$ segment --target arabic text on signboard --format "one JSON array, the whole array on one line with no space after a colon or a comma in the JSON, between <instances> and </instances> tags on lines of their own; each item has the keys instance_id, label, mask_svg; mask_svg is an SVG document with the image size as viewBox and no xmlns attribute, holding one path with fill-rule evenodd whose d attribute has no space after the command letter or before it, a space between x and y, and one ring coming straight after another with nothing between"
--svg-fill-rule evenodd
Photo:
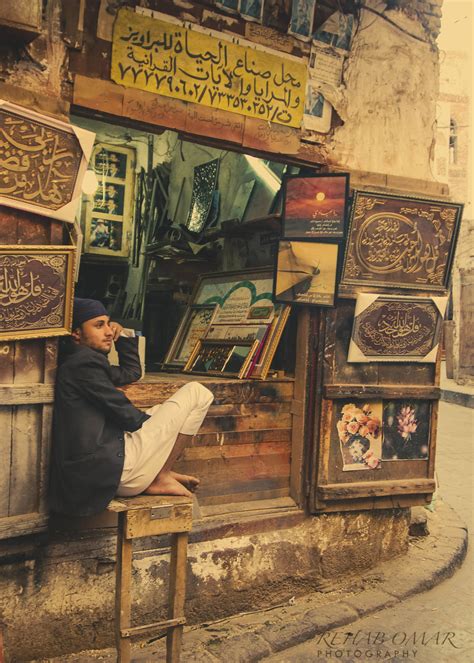
<instances>
[{"instance_id":1,"label":"arabic text on signboard","mask_svg":"<svg viewBox=\"0 0 474 663\"><path fill-rule=\"evenodd\" d=\"M300 127L303 114L307 72L305 64L223 40L149 17L137 14L125 7L118 14L114 28L111 77L116 83L179 99L294 127Z\"/></svg>"}]
</instances>

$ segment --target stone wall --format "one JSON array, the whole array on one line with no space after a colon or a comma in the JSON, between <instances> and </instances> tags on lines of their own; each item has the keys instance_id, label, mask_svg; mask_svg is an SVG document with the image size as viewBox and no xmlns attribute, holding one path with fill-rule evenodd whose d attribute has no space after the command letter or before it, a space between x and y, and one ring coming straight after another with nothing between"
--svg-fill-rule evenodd
<instances>
[{"instance_id":1,"label":"stone wall","mask_svg":"<svg viewBox=\"0 0 474 663\"><path fill-rule=\"evenodd\" d=\"M408 518L407 509L345 514L333 514L305 519L296 514L293 527L288 517L274 517L254 524L252 533L236 536L239 524L228 525L228 536L214 540L206 539L202 524L194 528L188 553L188 571L186 613L190 624L282 603L315 589L322 580L333 579L346 574L360 576L379 562L407 552ZM105 532L92 532L56 534L38 541L34 549L25 543L10 547L10 556L4 556L0 568L0 613L4 626L5 647L10 660L21 661L51 657L64 653L113 646L114 621L115 538ZM134 546L133 609L135 624L149 623L164 618L167 598L168 556L167 539L142 539Z\"/></svg>"}]
</instances>

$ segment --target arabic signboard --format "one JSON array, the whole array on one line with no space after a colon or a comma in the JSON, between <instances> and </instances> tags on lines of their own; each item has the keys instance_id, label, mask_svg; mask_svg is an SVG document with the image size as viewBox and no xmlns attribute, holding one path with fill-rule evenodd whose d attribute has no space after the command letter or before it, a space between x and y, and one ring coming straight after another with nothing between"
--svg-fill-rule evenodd
<instances>
[{"instance_id":1,"label":"arabic signboard","mask_svg":"<svg viewBox=\"0 0 474 663\"><path fill-rule=\"evenodd\" d=\"M182 100L294 127L300 127L303 115L307 74L306 65L301 62L223 40L189 29L138 14L126 7L119 11L114 27L111 78L118 84L139 89Z\"/></svg>"},{"instance_id":2,"label":"arabic signboard","mask_svg":"<svg viewBox=\"0 0 474 663\"><path fill-rule=\"evenodd\" d=\"M75 247L69 246L9 246L0 246L0 340L16 340L26 338L35 338L64 335L70 332L72 317L73 278Z\"/></svg>"},{"instance_id":3,"label":"arabic signboard","mask_svg":"<svg viewBox=\"0 0 474 663\"><path fill-rule=\"evenodd\" d=\"M452 261L463 208L462 204L368 192L356 191L354 195L352 213L342 278L339 294L354 294L359 287L376 286L420 290L444 293L448 286Z\"/></svg>"},{"instance_id":4,"label":"arabic signboard","mask_svg":"<svg viewBox=\"0 0 474 663\"><path fill-rule=\"evenodd\" d=\"M21 209L65 221L73 223L81 191L82 181L94 141L94 133L71 126L66 123L5 101L0 100L0 204Z\"/></svg>"},{"instance_id":5,"label":"arabic signboard","mask_svg":"<svg viewBox=\"0 0 474 663\"><path fill-rule=\"evenodd\" d=\"M428 298L396 297L373 294L361 294L357 299L354 322L348 357L348 362L398 362L402 361L421 362L435 362L440 339L443 318L447 303L447 297Z\"/></svg>"}]
</instances>

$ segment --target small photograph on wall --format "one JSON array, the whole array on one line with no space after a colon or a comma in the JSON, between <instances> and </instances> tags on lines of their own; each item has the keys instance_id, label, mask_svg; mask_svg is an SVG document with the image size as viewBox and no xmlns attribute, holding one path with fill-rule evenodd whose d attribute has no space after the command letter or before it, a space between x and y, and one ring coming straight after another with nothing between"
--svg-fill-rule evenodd
<instances>
[{"instance_id":1,"label":"small photograph on wall","mask_svg":"<svg viewBox=\"0 0 474 663\"><path fill-rule=\"evenodd\" d=\"M334 305L338 251L338 245L320 242L292 241L281 240L278 244L277 262L274 291L275 301L294 304L309 304L323 306L330 306Z\"/></svg>"},{"instance_id":2,"label":"small photograph on wall","mask_svg":"<svg viewBox=\"0 0 474 663\"><path fill-rule=\"evenodd\" d=\"M121 251L122 247L122 239L123 223L118 221L113 221L106 218L92 217L91 222L91 231L89 243L89 246L93 248L101 248L113 251Z\"/></svg>"},{"instance_id":3,"label":"small photograph on wall","mask_svg":"<svg viewBox=\"0 0 474 663\"><path fill-rule=\"evenodd\" d=\"M264 0L263 17L263 24L269 27L272 27L280 31L285 32L287 31L289 25L291 12L291 7L292 3L291 0Z\"/></svg>"},{"instance_id":4,"label":"small photograph on wall","mask_svg":"<svg viewBox=\"0 0 474 663\"><path fill-rule=\"evenodd\" d=\"M350 50L353 30L354 28L354 16L351 14L346 14L339 11L333 13L313 35L313 40L320 43L328 46L346 51Z\"/></svg>"},{"instance_id":5,"label":"small photograph on wall","mask_svg":"<svg viewBox=\"0 0 474 663\"><path fill-rule=\"evenodd\" d=\"M382 460L387 461L427 459L429 454L430 418L430 403L425 401L411 400L384 401L383 416L383 431Z\"/></svg>"},{"instance_id":6,"label":"small photograph on wall","mask_svg":"<svg viewBox=\"0 0 474 663\"><path fill-rule=\"evenodd\" d=\"M338 403L339 410L334 420L340 445L344 471L365 470L374 470L380 468L382 455L382 401L367 402L359 401Z\"/></svg>"},{"instance_id":7,"label":"small photograph on wall","mask_svg":"<svg viewBox=\"0 0 474 663\"><path fill-rule=\"evenodd\" d=\"M298 176L288 177L285 181L283 224L283 236L288 239L297 238L342 238L344 234L344 225L346 216L349 184L349 174L344 174L326 175Z\"/></svg>"},{"instance_id":8,"label":"small photograph on wall","mask_svg":"<svg viewBox=\"0 0 474 663\"><path fill-rule=\"evenodd\" d=\"M248 20L253 21L262 22L263 6L263 0L240 0L240 13L242 17Z\"/></svg>"},{"instance_id":9,"label":"small photograph on wall","mask_svg":"<svg viewBox=\"0 0 474 663\"><path fill-rule=\"evenodd\" d=\"M332 111L332 106L324 97L319 88L318 84L308 79L306 92L303 122L304 129L321 133L328 133L331 127Z\"/></svg>"},{"instance_id":10,"label":"small photograph on wall","mask_svg":"<svg viewBox=\"0 0 474 663\"><path fill-rule=\"evenodd\" d=\"M316 0L293 0L292 5L292 11L289 29L288 32L294 36L305 41L309 41L311 37L316 4Z\"/></svg>"},{"instance_id":11,"label":"small photograph on wall","mask_svg":"<svg viewBox=\"0 0 474 663\"><path fill-rule=\"evenodd\" d=\"M94 163L94 169L99 179L110 178L116 178L125 180L127 172L127 154L103 148L95 154Z\"/></svg>"},{"instance_id":12,"label":"small photograph on wall","mask_svg":"<svg viewBox=\"0 0 474 663\"><path fill-rule=\"evenodd\" d=\"M123 216L124 210L124 204L125 186L120 184L108 182L104 181L97 190L94 196L94 201L93 212L98 212L113 215Z\"/></svg>"}]
</instances>

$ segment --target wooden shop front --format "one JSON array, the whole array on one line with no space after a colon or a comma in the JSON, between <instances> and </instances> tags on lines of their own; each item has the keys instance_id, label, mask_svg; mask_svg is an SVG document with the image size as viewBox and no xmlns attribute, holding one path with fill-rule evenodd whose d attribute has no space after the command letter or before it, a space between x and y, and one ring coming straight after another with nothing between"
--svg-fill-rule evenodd
<instances>
[{"instance_id":1,"label":"wooden shop front","mask_svg":"<svg viewBox=\"0 0 474 663\"><path fill-rule=\"evenodd\" d=\"M429 502L433 491L439 368L438 344L443 300L446 296L459 219L459 207L447 202L447 188L437 183L376 173L350 171L351 221L346 217L344 232L330 244L338 247L337 292L332 306L315 306L303 299L296 303L274 344L275 357L258 379L248 373L223 377L181 371L184 365L169 356L183 314L188 314L196 284L206 274L234 273L239 282L266 269L274 273L276 248L283 235L281 185L287 175L305 177L338 172L328 162L318 141L306 141L300 128L206 106L112 81L113 41L91 30L95 10L88 6L84 20L87 30L71 38L72 124L97 134L91 164L100 182L96 193L83 197L81 214L84 249L76 294L104 300L113 316L144 333L147 346L145 378L124 390L137 406L145 408L162 401L190 378L208 383L216 398L202 429L180 463L181 470L201 476L200 502L209 515L248 509L317 512L402 507ZM3 484L2 536L42 531L46 523L46 490L56 345L54 339L10 342L2 356L3 417L10 432L8 446L10 472ZM370 348L370 337L357 344L356 323L369 309L379 322L384 315L393 338L414 332L414 316L425 316L427 329L422 345L399 355ZM404 257L396 266L370 268L354 247L373 219L366 212L384 205L390 210L389 226L379 223L385 244L405 242ZM3 244L60 244L57 222L2 208ZM189 225L194 179L215 179L207 209L207 227L193 233ZM219 173L198 170L218 160ZM33 462L29 442L31 429L36 437ZM297 44L289 62L302 55ZM390 223L403 217L404 229ZM438 255L429 254L429 246L437 246ZM238 192L242 204L232 207ZM362 294L373 298L367 303L359 299ZM415 245L409 233L417 231Z\"/></svg>"}]
</instances>

